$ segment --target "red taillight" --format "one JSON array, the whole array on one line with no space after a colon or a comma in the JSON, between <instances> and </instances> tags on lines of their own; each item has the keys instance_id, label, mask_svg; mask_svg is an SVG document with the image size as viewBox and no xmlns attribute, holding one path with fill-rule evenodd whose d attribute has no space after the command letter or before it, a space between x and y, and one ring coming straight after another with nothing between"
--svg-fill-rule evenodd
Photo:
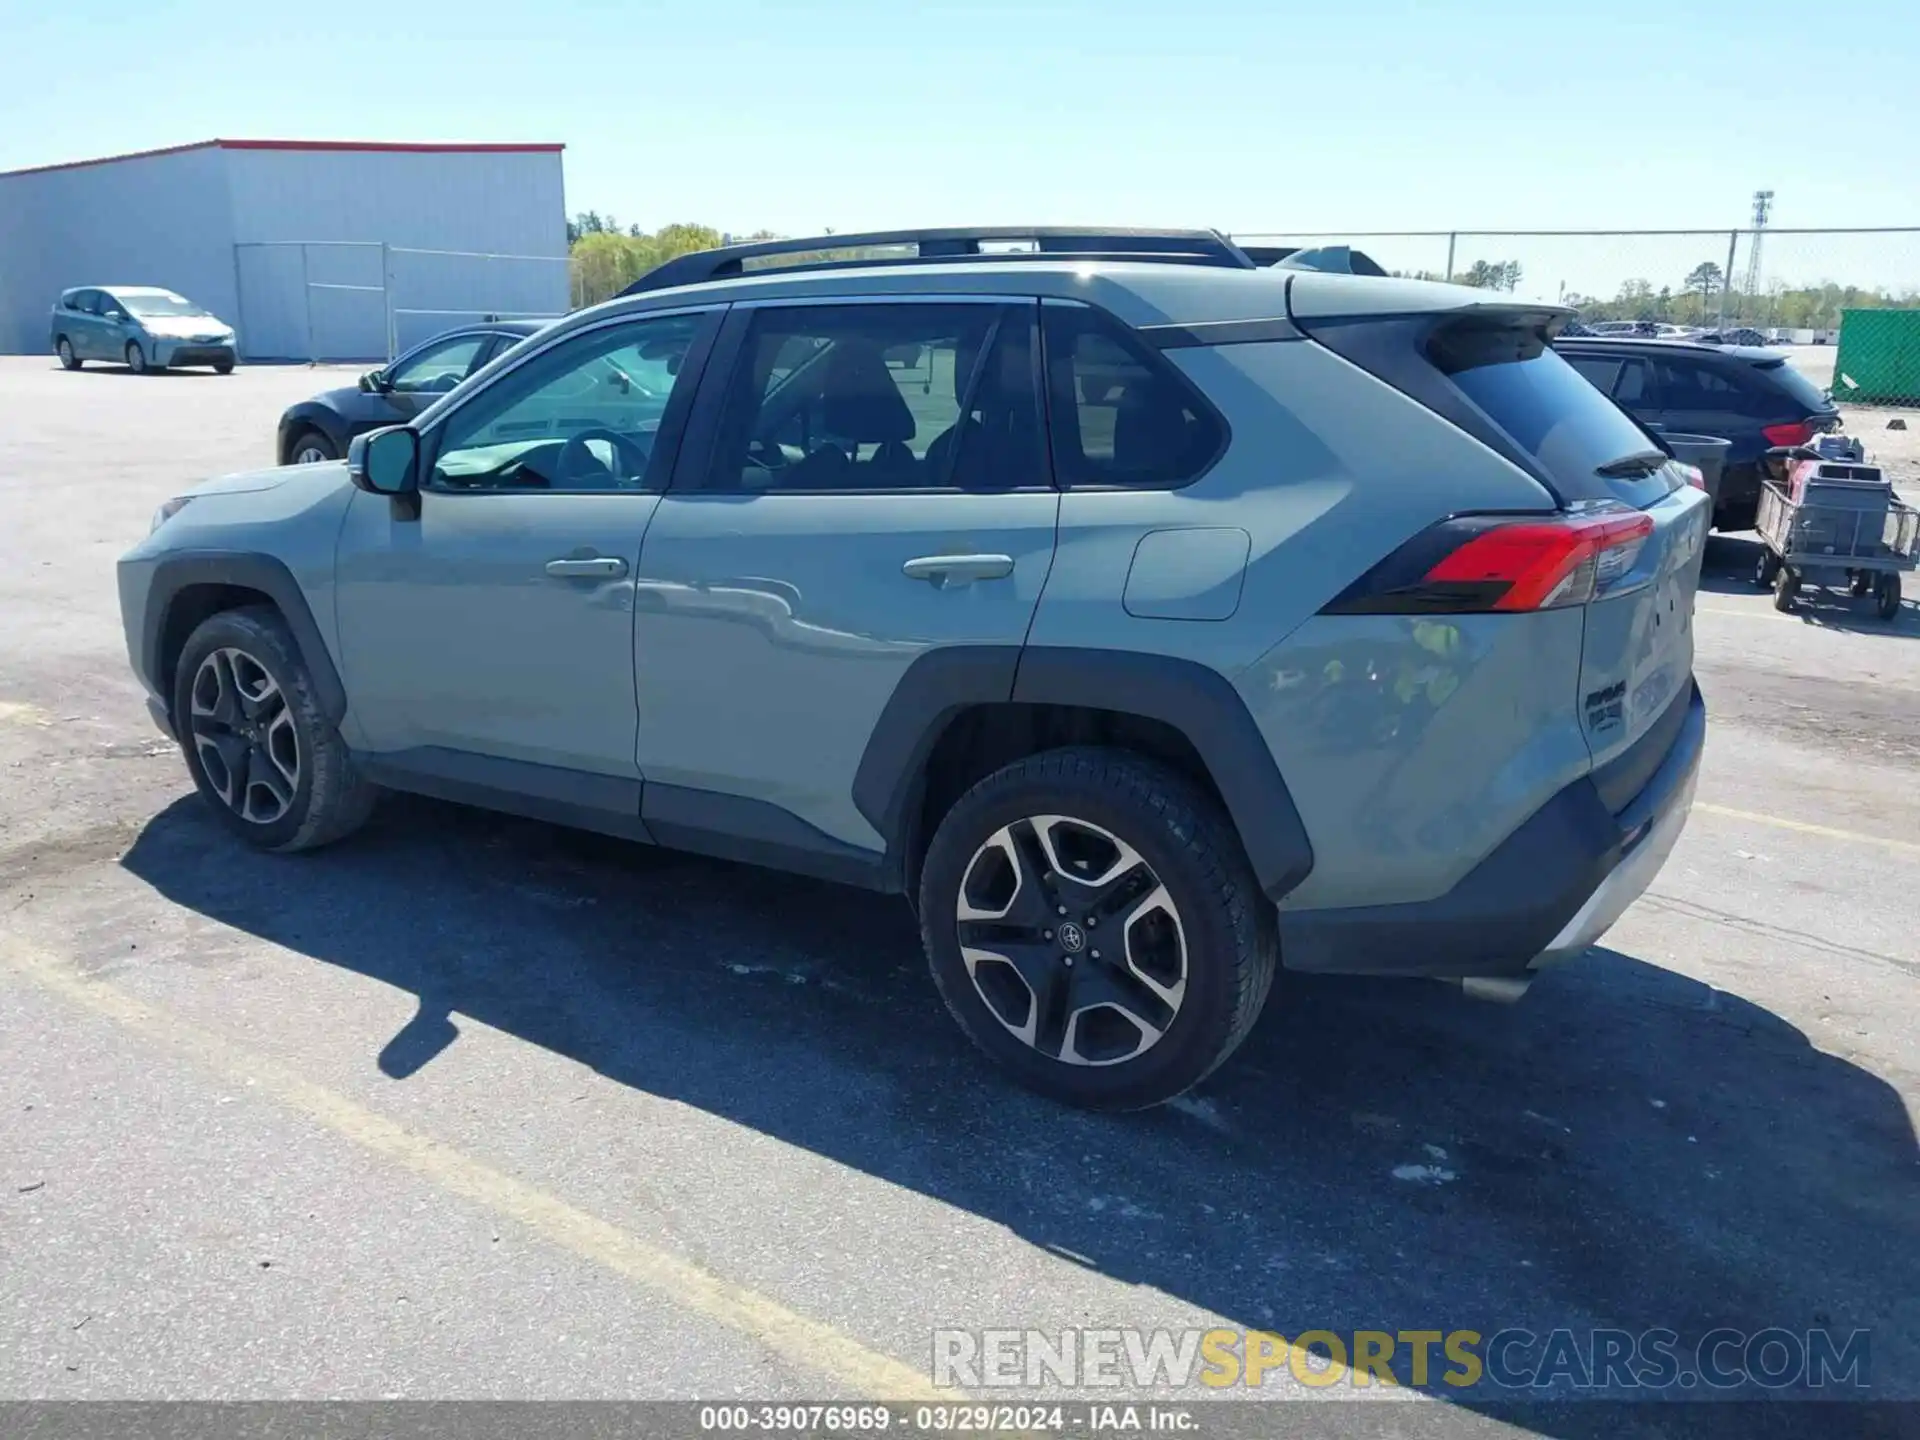
<instances>
[{"instance_id":1,"label":"red taillight","mask_svg":"<svg viewBox=\"0 0 1920 1440\"><path fill-rule=\"evenodd\" d=\"M1675 461L1673 465L1683 476L1687 485L1704 492L1707 488L1704 472L1698 467Z\"/></svg>"},{"instance_id":2,"label":"red taillight","mask_svg":"<svg viewBox=\"0 0 1920 1440\"><path fill-rule=\"evenodd\" d=\"M1654 525L1647 514L1611 505L1588 513L1545 517L1467 516L1433 526L1376 566L1327 607L1328 613L1444 613L1532 611L1583 604L1631 571Z\"/></svg>"},{"instance_id":3,"label":"red taillight","mask_svg":"<svg viewBox=\"0 0 1920 1440\"><path fill-rule=\"evenodd\" d=\"M1815 433L1815 428L1809 421L1799 421L1762 427L1762 433L1771 447L1809 445Z\"/></svg>"}]
</instances>

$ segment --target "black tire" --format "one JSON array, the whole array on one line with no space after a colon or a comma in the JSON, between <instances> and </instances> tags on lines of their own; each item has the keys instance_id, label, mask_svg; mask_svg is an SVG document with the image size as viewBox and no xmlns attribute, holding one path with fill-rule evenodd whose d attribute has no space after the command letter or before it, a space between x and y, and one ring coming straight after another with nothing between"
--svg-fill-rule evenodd
<instances>
[{"instance_id":1,"label":"black tire","mask_svg":"<svg viewBox=\"0 0 1920 1440\"><path fill-rule=\"evenodd\" d=\"M1877 590L1876 612L1881 619L1891 621L1897 616L1901 603L1902 589L1899 574L1888 572L1881 575Z\"/></svg>"},{"instance_id":2,"label":"black tire","mask_svg":"<svg viewBox=\"0 0 1920 1440\"><path fill-rule=\"evenodd\" d=\"M1848 572L1849 581L1848 594L1854 598L1863 598L1876 592L1876 578L1872 571L1856 570Z\"/></svg>"},{"instance_id":3,"label":"black tire","mask_svg":"<svg viewBox=\"0 0 1920 1440\"><path fill-rule=\"evenodd\" d=\"M1102 1111L1137 1110L1169 1101L1195 1085L1226 1059L1250 1032L1272 986L1278 951L1275 923L1227 816L1217 802L1171 769L1127 752L1096 747L1052 750L1009 765L973 786L942 819L929 847L919 886L922 936L935 982L948 1008L973 1043L1028 1088L1070 1105ZM1065 817L1128 845L1145 865L1135 889L1164 887L1172 915L1123 890L1114 917L1133 905L1134 927L1096 932L1096 919L1060 927L1059 946L1073 930L1083 964L1077 972L1059 970L1059 1001L1046 1007L1030 982L1025 991L1032 1030L1042 1031L1041 1010L1060 1049L1048 1054L1044 1035L1030 1043L990 1006L963 957L959 908L970 870L1003 832L1015 836L1030 817ZM1127 1009L1095 1005L1070 1010L1072 980L1099 985L1116 972L1132 993L1150 1004L1131 967L1098 960L1097 935L1127 934L1125 955L1142 926L1154 922L1165 935L1169 918L1182 968L1171 1014L1152 1041L1136 1018L1128 1039L1145 1044L1126 1058L1086 1059L1074 1037L1079 1017L1108 1008L1107 1031ZM1047 898L1054 883L1066 899L1073 879L1049 870L1034 894ZM1071 1047L1080 1064L1058 1058ZM1088 1020L1089 1037L1102 1022Z\"/></svg>"},{"instance_id":4,"label":"black tire","mask_svg":"<svg viewBox=\"0 0 1920 1440\"><path fill-rule=\"evenodd\" d=\"M1800 585L1800 580L1796 573L1789 567L1781 565L1778 569L1774 584L1774 596L1773 607L1784 614L1792 611Z\"/></svg>"},{"instance_id":5,"label":"black tire","mask_svg":"<svg viewBox=\"0 0 1920 1440\"><path fill-rule=\"evenodd\" d=\"M190 773L203 798L226 826L250 844L267 851L288 852L317 848L346 836L365 822L373 807L377 789L358 775L344 741L322 710L295 640L277 611L261 605L215 614L195 629L182 650L173 678L173 715ZM237 652L253 663L274 685L290 723L296 764L284 811L270 818L250 818L225 793L235 788L236 778L230 771L224 785L211 773L203 745L219 760L219 745L211 734L203 734L195 703L197 684L210 657ZM218 741L247 749L247 742L226 733ZM222 727L216 717L208 716L208 731ZM245 786L239 804L248 805ZM250 763L261 763L257 749Z\"/></svg>"},{"instance_id":6,"label":"black tire","mask_svg":"<svg viewBox=\"0 0 1920 1440\"><path fill-rule=\"evenodd\" d=\"M1758 586L1764 589L1772 587L1778 575L1780 568L1779 556L1762 546L1756 565L1755 581Z\"/></svg>"},{"instance_id":7,"label":"black tire","mask_svg":"<svg viewBox=\"0 0 1920 1440\"><path fill-rule=\"evenodd\" d=\"M85 362L74 352L69 338L63 335L56 342L56 352L63 368L69 371L78 371Z\"/></svg>"},{"instance_id":8,"label":"black tire","mask_svg":"<svg viewBox=\"0 0 1920 1440\"><path fill-rule=\"evenodd\" d=\"M231 360L222 360L213 362L212 368L218 375L230 375L235 370L235 362Z\"/></svg>"},{"instance_id":9,"label":"black tire","mask_svg":"<svg viewBox=\"0 0 1920 1440\"><path fill-rule=\"evenodd\" d=\"M152 372L155 367L151 366L143 349L137 341L129 341L124 353L127 366L134 374L147 374Z\"/></svg>"},{"instance_id":10,"label":"black tire","mask_svg":"<svg viewBox=\"0 0 1920 1440\"><path fill-rule=\"evenodd\" d=\"M317 429L310 428L301 432L288 448L289 464L316 463L302 458L307 452L317 452L317 460L332 460L340 458L338 449L324 433Z\"/></svg>"}]
</instances>

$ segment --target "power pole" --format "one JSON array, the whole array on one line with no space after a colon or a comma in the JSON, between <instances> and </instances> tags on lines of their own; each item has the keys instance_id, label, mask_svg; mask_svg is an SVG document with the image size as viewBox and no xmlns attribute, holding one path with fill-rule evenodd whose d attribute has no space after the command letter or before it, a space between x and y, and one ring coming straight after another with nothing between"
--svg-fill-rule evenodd
<instances>
[{"instance_id":1,"label":"power pole","mask_svg":"<svg viewBox=\"0 0 1920 1440\"><path fill-rule=\"evenodd\" d=\"M1771 190L1754 191L1752 207L1752 233L1748 260L1743 289L1753 303L1757 300L1762 282L1762 244L1765 228L1768 223L1775 192Z\"/></svg>"}]
</instances>

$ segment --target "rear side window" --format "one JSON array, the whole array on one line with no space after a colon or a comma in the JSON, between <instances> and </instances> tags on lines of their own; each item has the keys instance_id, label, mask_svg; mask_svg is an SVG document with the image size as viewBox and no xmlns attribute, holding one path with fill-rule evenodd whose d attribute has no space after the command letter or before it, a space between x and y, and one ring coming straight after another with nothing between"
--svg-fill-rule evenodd
<instances>
[{"instance_id":1,"label":"rear side window","mask_svg":"<svg viewBox=\"0 0 1920 1440\"><path fill-rule=\"evenodd\" d=\"M1178 488L1198 478L1225 448L1227 427L1189 381L1120 324L1097 311L1079 306L1044 306L1043 324L1054 469L1061 486L1087 488Z\"/></svg>"},{"instance_id":2,"label":"rear side window","mask_svg":"<svg viewBox=\"0 0 1920 1440\"><path fill-rule=\"evenodd\" d=\"M1465 321L1443 326L1428 341L1428 358L1468 399L1539 465L1563 500L1616 499L1643 506L1674 488L1669 476L1658 472L1644 479L1606 477L1597 473L1600 466L1655 448L1648 434L1547 344L1543 326Z\"/></svg>"},{"instance_id":3,"label":"rear side window","mask_svg":"<svg viewBox=\"0 0 1920 1440\"><path fill-rule=\"evenodd\" d=\"M1763 379L1785 392L1790 401L1812 412L1822 412L1832 408L1830 402L1808 378L1782 359L1754 367Z\"/></svg>"},{"instance_id":4,"label":"rear side window","mask_svg":"<svg viewBox=\"0 0 1920 1440\"><path fill-rule=\"evenodd\" d=\"M1602 357L1570 355L1567 362L1603 394L1611 394L1621 371L1620 360Z\"/></svg>"}]
</instances>

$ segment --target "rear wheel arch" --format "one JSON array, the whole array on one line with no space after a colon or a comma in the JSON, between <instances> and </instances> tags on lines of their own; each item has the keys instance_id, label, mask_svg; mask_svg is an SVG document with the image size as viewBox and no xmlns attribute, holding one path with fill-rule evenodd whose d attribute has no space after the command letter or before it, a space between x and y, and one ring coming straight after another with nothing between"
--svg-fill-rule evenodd
<instances>
[{"instance_id":1,"label":"rear wheel arch","mask_svg":"<svg viewBox=\"0 0 1920 1440\"><path fill-rule=\"evenodd\" d=\"M1140 754L1178 772L1226 809L1263 892L1276 901L1302 882L1313 866L1312 848L1279 768L1239 694L1221 674L1193 661L1135 652L1007 646L931 650L907 669L875 727L853 785L853 801L899 859L904 887L911 898L928 842L948 808L985 776L1028 756L1069 746L1098 746Z\"/></svg>"},{"instance_id":2,"label":"rear wheel arch","mask_svg":"<svg viewBox=\"0 0 1920 1440\"><path fill-rule=\"evenodd\" d=\"M176 666L189 637L210 616L227 610L266 605L279 613L292 635L310 675L316 697L328 722L337 725L347 709L344 687L302 590L285 563L273 557L252 553L199 552L162 559L152 577L142 642L148 672L171 708Z\"/></svg>"}]
</instances>

